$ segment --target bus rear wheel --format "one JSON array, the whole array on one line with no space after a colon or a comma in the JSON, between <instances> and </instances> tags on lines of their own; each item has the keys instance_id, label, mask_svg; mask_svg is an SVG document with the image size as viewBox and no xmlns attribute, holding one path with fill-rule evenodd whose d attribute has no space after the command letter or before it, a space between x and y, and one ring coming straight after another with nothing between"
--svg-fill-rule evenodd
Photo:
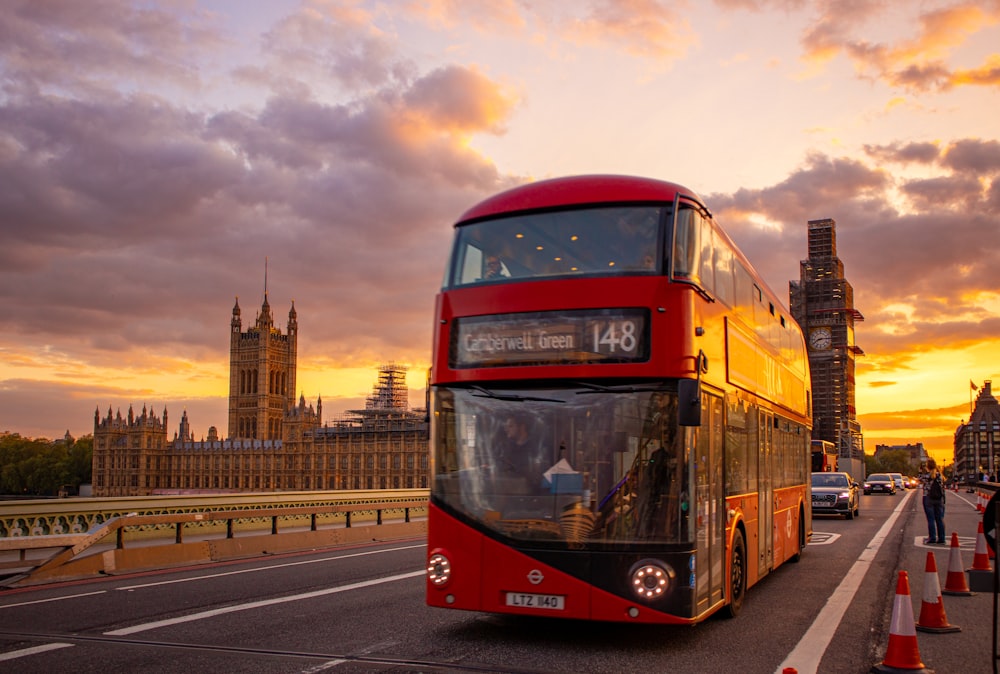
<instances>
[{"instance_id":1,"label":"bus rear wheel","mask_svg":"<svg viewBox=\"0 0 1000 674\"><path fill-rule=\"evenodd\" d=\"M723 610L724 617L734 618L740 613L745 598L747 582L746 573L746 550L742 532L738 529L734 534L730 564L730 600Z\"/></svg>"}]
</instances>

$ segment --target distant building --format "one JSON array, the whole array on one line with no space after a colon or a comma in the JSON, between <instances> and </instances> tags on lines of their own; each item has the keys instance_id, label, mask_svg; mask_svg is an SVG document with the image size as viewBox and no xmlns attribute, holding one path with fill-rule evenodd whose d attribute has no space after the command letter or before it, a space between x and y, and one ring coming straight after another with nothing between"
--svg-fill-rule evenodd
<instances>
[{"instance_id":1,"label":"distant building","mask_svg":"<svg viewBox=\"0 0 1000 674\"><path fill-rule=\"evenodd\" d=\"M844 265L837 255L835 220L830 219L808 220L808 259L800 261L800 280L790 282L790 312L798 322L806 336L811 375L813 406L813 439L831 441L838 449L842 465L848 459L853 461L855 469L863 468L864 451L862 429L857 417L855 401L855 360L863 351L855 344L855 323L865 319L854 306L852 285L845 278Z\"/></svg>"},{"instance_id":2,"label":"distant building","mask_svg":"<svg viewBox=\"0 0 1000 674\"><path fill-rule=\"evenodd\" d=\"M282 423L285 413L293 406L296 387L297 347L297 314L293 303L288 315L287 334L274 326L266 290L264 300L254 325L242 332L241 310L237 299L232 312L230 340L230 380L228 434L230 438L276 440L282 437Z\"/></svg>"},{"instance_id":3,"label":"distant building","mask_svg":"<svg viewBox=\"0 0 1000 674\"><path fill-rule=\"evenodd\" d=\"M229 439L221 439L214 425L203 440L195 440L185 410L172 440L168 440L168 414L165 408L161 418L144 406L139 415L130 406L127 415L94 412L93 495L99 497L183 493L204 493L262 491L426 488L428 484L428 424L425 410L409 410L404 368L391 363L379 366L377 382L363 410L352 411L324 425L321 398L313 408L302 396L294 403L297 359L297 315L293 304L286 334L274 326L266 293L254 326L243 332L238 300L232 311L230 347Z\"/></svg>"},{"instance_id":4,"label":"distant building","mask_svg":"<svg viewBox=\"0 0 1000 674\"><path fill-rule=\"evenodd\" d=\"M884 452L895 451L906 451L909 457L909 461L915 468L927 460L929 456L923 444L923 443L908 444L904 445L886 445L876 444L874 456L875 460L880 460Z\"/></svg>"},{"instance_id":5,"label":"distant building","mask_svg":"<svg viewBox=\"0 0 1000 674\"><path fill-rule=\"evenodd\" d=\"M953 447L955 464L952 475L971 481L979 480L981 474L997 478L997 473L1000 469L1000 404L991 391L991 380L986 380L981 387L972 386L979 390L968 423L962 422L955 431Z\"/></svg>"}]
</instances>

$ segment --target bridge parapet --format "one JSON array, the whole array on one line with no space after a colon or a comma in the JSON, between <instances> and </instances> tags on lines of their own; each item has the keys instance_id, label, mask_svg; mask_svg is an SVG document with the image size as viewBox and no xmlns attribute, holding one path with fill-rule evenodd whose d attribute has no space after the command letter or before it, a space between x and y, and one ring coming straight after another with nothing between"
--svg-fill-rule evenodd
<instances>
[{"instance_id":1,"label":"bridge parapet","mask_svg":"<svg viewBox=\"0 0 1000 674\"><path fill-rule=\"evenodd\" d=\"M303 493L278 495L260 494L258 502L248 501L224 509L204 510L206 505L224 506L218 502L181 503L160 499L126 499L152 501L146 508L162 512L142 513L137 509L120 515L109 509L93 509L104 521L81 533L0 537L0 569L10 569L13 575L0 581L0 585L12 587L105 574L201 563L337 545L352 542L416 537L426 533L427 490L404 490L391 492ZM35 513L24 518L63 517L67 515Z\"/></svg>"},{"instance_id":2,"label":"bridge parapet","mask_svg":"<svg viewBox=\"0 0 1000 674\"><path fill-rule=\"evenodd\" d=\"M132 514L145 516L176 513L283 508L296 508L331 505L372 505L428 498L428 489L407 489L403 490L371 490L220 494L174 495L143 497L86 498L9 501L0 501L0 539L24 536L41 536L84 533L114 518ZM164 527L151 524L154 529Z\"/></svg>"}]
</instances>

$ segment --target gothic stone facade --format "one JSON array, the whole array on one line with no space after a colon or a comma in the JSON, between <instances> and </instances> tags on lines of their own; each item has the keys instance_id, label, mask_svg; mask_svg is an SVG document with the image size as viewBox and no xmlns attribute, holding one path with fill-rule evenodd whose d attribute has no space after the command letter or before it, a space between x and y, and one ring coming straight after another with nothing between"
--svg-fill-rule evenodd
<instances>
[{"instance_id":1,"label":"gothic stone facade","mask_svg":"<svg viewBox=\"0 0 1000 674\"><path fill-rule=\"evenodd\" d=\"M379 382L365 409L349 413L331 423L322 422L322 401L307 406L303 396L295 405L289 395L295 385L297 323L294 305L290 311L287 335L273 326L266 295L255 325L244 333L241 328L239 304L234 307L232 324L229 423L230 439L220 439L213 426L205 439L194 441L186 411L172 440L168 440L168 410L159 417L150 409L136 415L130 406L127 417L109 410L105 417L94 411L93 494L98 497L164 494L302 490L336 490L428 488L428 425L424 411L408 409L398 391L405 389L404 370L392 365L381 366Z\"/></svg>"}]
</instances>

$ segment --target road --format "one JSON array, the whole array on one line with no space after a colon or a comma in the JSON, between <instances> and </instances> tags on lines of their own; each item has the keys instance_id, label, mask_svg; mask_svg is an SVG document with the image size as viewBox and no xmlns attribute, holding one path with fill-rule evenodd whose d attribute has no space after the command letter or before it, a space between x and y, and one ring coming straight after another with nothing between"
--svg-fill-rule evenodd
<instances>
[{"instance_id":1,"label":"road","mask_svg":"<svg viewBox=\"0 0 1000 674\"><path fill-rule=\"evenodd\" d=\"M916 492L864 496L859 519L815 518L815 537L799 564L786 565L749 591L743 612L736 620L711 619L695 627L644 626L507 617L428 608L423 601L424 540L355 546L154 573L115 577L0 593L0 669L21 672L299 672L726 672L770 674L792 666L799 672L866 672L885 656L899 569L908 570L914 616L920 615L927 551L934 551L942 587L948 570L949 548L922 546L926 525ZM993 595L979 593L972 597L944 597L948 620L963 629L957 634L918 634L921 660L937 672L992 672ZM964 566L972 566L978 516L968 494L950 494L945 522L962 537Z\"/></svg>"}]
</instances>

